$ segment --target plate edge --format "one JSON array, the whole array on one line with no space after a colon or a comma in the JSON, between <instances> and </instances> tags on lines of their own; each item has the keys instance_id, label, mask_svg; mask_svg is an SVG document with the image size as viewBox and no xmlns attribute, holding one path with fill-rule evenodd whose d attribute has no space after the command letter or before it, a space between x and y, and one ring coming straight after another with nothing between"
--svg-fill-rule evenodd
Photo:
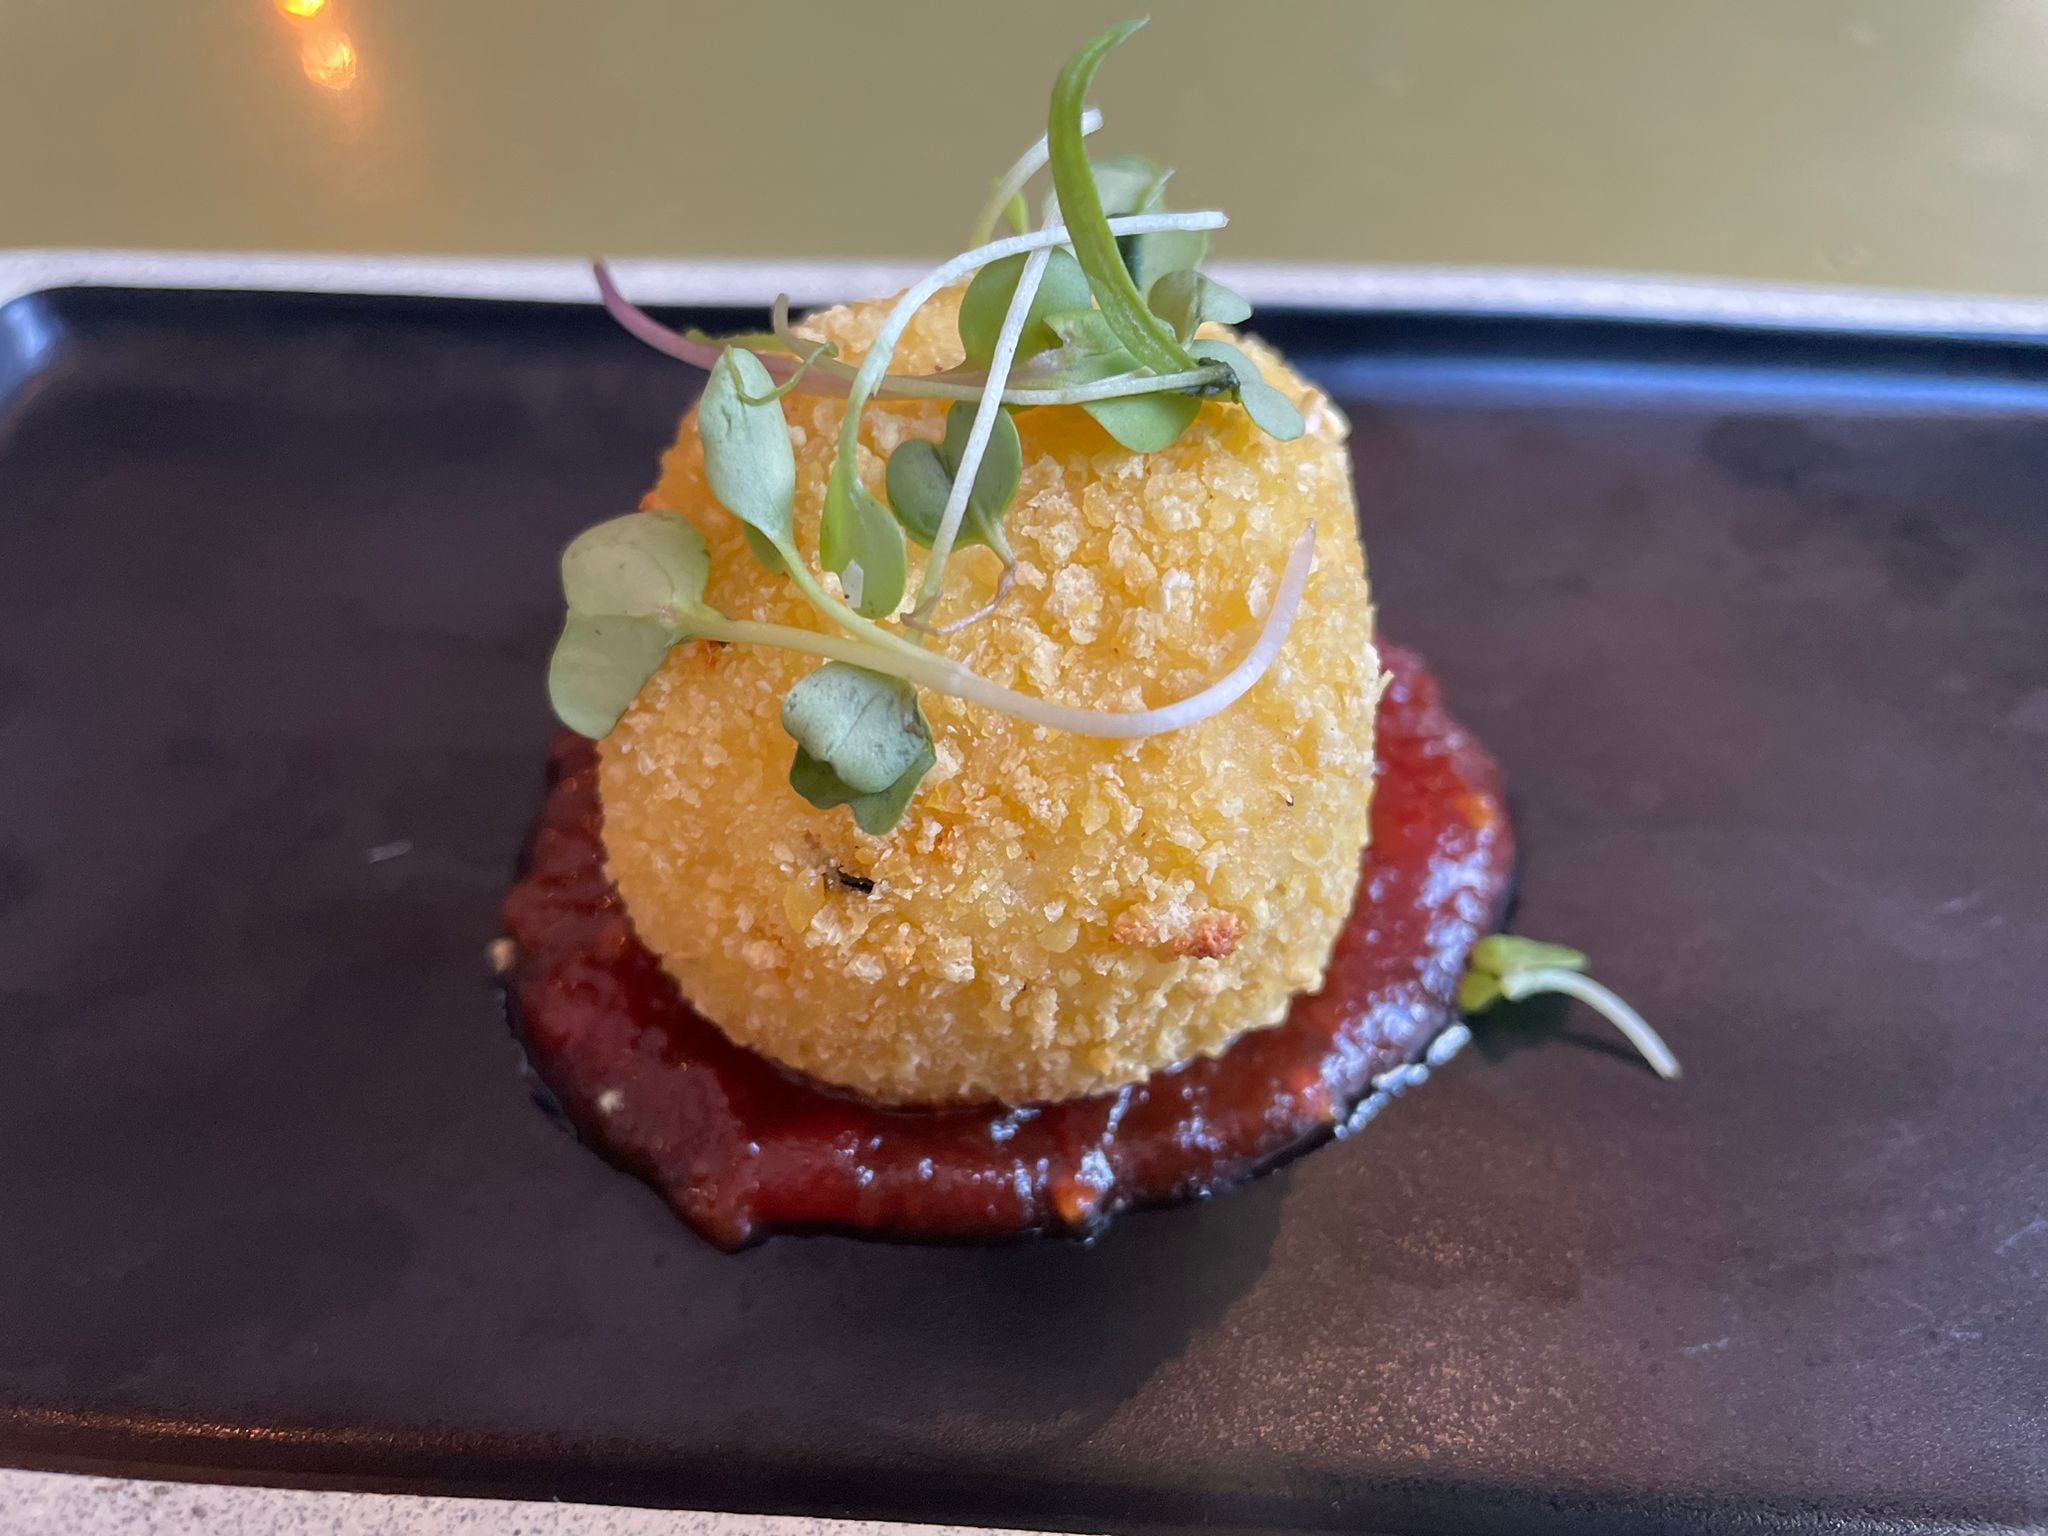
<instances>
[{"instance_id":1,"label":"plate edge","mask_svg":"<svg viewBox=\"0 0 2048 1536\"><path fill-rule=\"evenodd\" d=\"M1222 262L1214 270L1258 305L1356 313L1395 312L1639 321L1866 334L1905 334L2048 341L2048 298L1775 283L1630 272L1510 267ZM587 262L569 257L388 256L307 253L44 248L0 250L0 306L53 288L90 287L298 292L594 304ZM909 260L619 260L614 269L637 300L655 305L759 305L780 291L804 305L902 289L929 269Z\"/></svg>"}]
</instances>

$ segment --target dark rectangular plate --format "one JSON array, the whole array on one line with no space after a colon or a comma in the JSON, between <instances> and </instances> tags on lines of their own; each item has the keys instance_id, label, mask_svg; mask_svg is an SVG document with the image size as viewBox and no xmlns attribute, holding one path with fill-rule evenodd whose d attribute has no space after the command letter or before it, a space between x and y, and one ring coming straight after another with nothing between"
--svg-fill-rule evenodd
<instances>
[{"instance_id":1,"label":"dark rectangular plate","mask_svg":"<svg viewBox=\"0 0 2048 1536\"><path fill-rule=\"evenodd\" d=\"M1676 1042L1688 1076L1659 1085L1584 1016L1525 1011L1355 1138L1225 1199L1121 1222L1100 1245L931 1250L787 1239L735 1258L711 1251L530 1104L483 962L501 892L540 789L557 547L580 525L633 506L697 381L583 311L507 305L77 291L22 299L0 320L0 1032L0 1460L57 1467L1122 1531L1212 1528L1619 1530L1984 1528L2048 1518L2048 352L2016 344L1417 315L1261 317L1352 414L1363 517L1387 633L1423 650L1510 774L1527 854L1520 926L1580 945Z\"/></svg>"}]
</instances>

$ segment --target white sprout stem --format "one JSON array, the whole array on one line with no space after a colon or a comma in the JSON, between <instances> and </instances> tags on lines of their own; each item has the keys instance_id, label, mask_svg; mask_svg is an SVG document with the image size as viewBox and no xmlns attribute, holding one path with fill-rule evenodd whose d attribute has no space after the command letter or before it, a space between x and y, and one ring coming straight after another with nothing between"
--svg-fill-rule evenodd
<instances>
[{"instance_id":1,"label":"white sprout stem","mask_svg":"<svg viewBox=\"0 0 2048 1536\"><path fill-rule=\"evenodd\" d=\"M687 633L705 639L772 646L861 666L1046 727L1098 739L1140 739L1188 727L1223 711L1250 690L1265 674L1287 641L1314 561L1315 525L1309 524L1294 547L1259 636L1241 660L1213 684L1174 704L1134 711L1100 711L1054 704L988 681L958 663L908 645L884 650L853 638L780 625L737 620L706 612L689 616Z\"/></svg>"},{"instance_id":2,"label":"white sprout stem","mask_svg":"<svg viewBox=\"0 0 2048 1536\"><path fill-rule=\"evenodd\" d=\"M1069 406L1136 395L1206 390L1233 382L1233 376L1225 365L1214 364L1176 373L1127 372L1079 385L1006 385L1000 398L1003 405L1021 407ZM874 398L921 398L979 402L986 389L986 377L962 378L946 375L886 374L874 392ZM831 376L841 396L857 369L828 353L817 358L812 371ZM797 353L807 341L790 327L777 339ZM791 373L790 358L763 359L772 375Z\"/></svg>"},{"instance_id":3,"label":"white sprout stem","mask_svg":"<svg viewBox=\"0 0 2048 1536\"><path fill-rule=\"evenodd\" d=\"M978 405L969 436L959 461L920 585L916 612L928 615L938 601L946 566L952 553L996 420L1002 409L1001 394L1015 358L1030 311L1052 253L1049 248L1032 252L1022 268L990 361L988 383Z\"/></svg>"},{"instance_id":4,"label":"white sprout stem","mask_svg":"<svg viewBox=\"0 0 2048 1536\"><path fill-rule=\"evenodd\" d=\"M1007 387L1002 396L1002 404L1020 406L1066 406L1143 394L1170 393L1207 389L1232 381L1229 369L1221 364L1169 374L1128 373L1089 383L1066 387ZM887 393L920 394L915 388L898 390L893 381ZM970 388L953 398L975 398Z\"/></svg>"},{"instance_id":5,"label":"white sprout stem","mask_svg":"<svg viewBox=\"0 0 2048 1536\"><path fill-rule=\"evenodd\" d=\"M1682 1075L1679 1061L1661 1037L1634 1008L1613 991L1584 974L1560 967L1538 967L1522 970L1511 970L1501 978L1502 994L1511 1002L1544 992L1560 993L1579 999L1614 1025L1630 1042L1659 1076L1669 1081Z\"/></svg>"},{"instance_id":6,"label":"white sprout stem","mask_svg":"<svg viewBox=\"0 0 2048 1536\"><path fill-rule=\"evenodd\" d=\"M1002 605L1014 586L1016 571L1014 560L1005 550L1002 555L1008 563L1004 565L994 593L988 602L969 613L940 625L933 626L930 633L940 636L945 636L964 630L992 614Z\"/></svg>"},{"instance_id":7,"label":"white sprout stem","mask_svg":"<svg viewBox=\"0 0 2048 1536\"><path fill-rule=\"evenodd\" d=\"M914 660L856 637L772 623L730 619L712 612L692 613L684 621L681 638L697 638L729 643L767 646L854 665L878 672L907 676L907 663ZM932 660L926 653L915 652L915 659Z\"/></svg>"},{"instance_id":8,"label":"white sprout stem","mask_svg":"<svg viewBox=\"0 0 2048 1536\"><path fill-rule=\"evenodd\" d=\"M987 242L1008 206L1048 162L1050 157L1048 138L1041 136L998 181L989 200L974 224L969 243L979 245ZM1083 136L1091 135L1102 127L1103 119L1099 110L1090 107L1082 115L1080 127Z\"/></svg>"}]
</instances>

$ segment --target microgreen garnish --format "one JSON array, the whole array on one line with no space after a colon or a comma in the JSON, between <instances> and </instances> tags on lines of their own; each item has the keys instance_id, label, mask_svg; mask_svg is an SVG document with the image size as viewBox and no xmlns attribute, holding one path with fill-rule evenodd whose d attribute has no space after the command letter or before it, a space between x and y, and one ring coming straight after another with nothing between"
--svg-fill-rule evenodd
<instances>
[{"instance_id":1,"label":"microgreen garnish","mask_svg":"<svg viewBox=\"0 0 2048 1536\"><path fill-rule=\"evenodd\" d=\"M710 565L703 539L682 519L671 514L636 514L587 529L565 550L560 568L568 613L549 668L549 694L556 713L569 727L594 738L608 735L673 644L686 635L703 612L701 600Z\"/></svg>"},{"instance_id":2,"label":"microgreen garnish","mask_svg":"<svg viewBox=\"0 0 2048 1536\"><path fill-rule=\"evenodd\" d=\"M1119 238L1117 245L1134 286L1154 313L1166 317L1151 292L1164 277L1178 271L1195 269L1207 255L1208 233L1199 231L1170 231ZM1155 211L1165 208L1165 186L1174 173L1141 155L1117 155L1093 162L1093 171L1105 212L1111 216Z\"/></svg>"},{"instance_id":3,"label":"microgreen garnish","mask_svg":"<svg viewBox=\"0 0 2048 1536\"><path fill-rule=\"evenodd\" d=\"M1059 730L1112 739L1139 738L1189 726L1226 708L1263 677L1286 640L1314 561L1314 527L1306 529L1290 554L1255 642L1227 673L1183 700L1151 708L1107 712L1060 705L995 684L929 647L929 641L982 619L1011 588L1016 566L1002 524L1022 478L1022 445L1011 411L1079 405L1134 452L1170 447L1210 399L1236 399L1256 425L1282 439L1301 434L1301 416L1234 346L1194 336L1204 321L1238 324L1250 306L1196 270L1223 215L1165 208L1170 169L1131 153L1089 161L1084 144L1102 118L1082 103L1104 56L1140 24L1106 31L1066 66L1053 93L1046 134L997 181L975 227L973 249L939 267L894 302L857 366L829 343L798 336L780 299L769 331L721 340L667 327L627 302L601 262L595 270L604 305L638 339L710 372L697 417L707 483L765 569L790 581L822 624L814 629L731 618L704 601L711 574L705 542L683 518L657 511L613 520L583 534L563 557L569 616L550 671L551 696L564 723L595 737L609 732L671 646L691 639L777 647L824 661L788 692L781 720L796 745L789 782L813 806L849 806L860 828L878 836L894 827L937 755L917 694L925 688ZM842 597L827 588L795 541L795 459L781 401L794 391L847 397L819 520L817 564L837 576ZM952 400L942 441L907 438L888 456L885 505L858 477L863 411L880 397ZM961 281L962 366L929 376L889 372L896 348L919 309L942 290ZM953 547L962 542L989 547L1004 566L994 601L944 625L934 621ZM912 609L895 625L908 583L906 538L929 551ZM1042 228L1030 229L1026 187L1047 167L1053 183ZM1019 232L990 238L1005 215Z\"/></svg>"},{"instance_id":4,"label":"microgreen garnish","mask_svg":"<svg viewBox=\"0 0 2048 1536\"><path fill-rule=\"evenodd\" d=\"M1222 363L1230 368L1235 378L1237 399L1257 426L1278 440L1287 441L1300 437L1305 429L1305 423L1299 411L1286 395L1266 382L1256 365L1237 347L1219 340L1196 340L1188 344L1188 351L1198 359Z\"/></svg>"},{"instance_id":5,"label":"microgreen garnish","mask_svg":"<svg viewBox=\"0 0 2048 1536\"><path fill-rule=\"evenodd\" d=\"M938 444L924 439L906 439L889 457L885 479L889 503L910 538L922 548L932 549L973 427L975 410L958 402L948 412L945 436ZM1008 567L1014 560L1002 531L1002 518L1018 488L1022 464L1021 442L1013 419L999 412L968 498L966 515L958 531L957 541L990 547Z\"/></svg>"},{"instance_id":6,"label":"microgreen garnish","mask_svg":"<svg viewBox=\"0 0 2048 1536\"><path fill-rule=\"evenodd\" d=\"M792 513L795 488L795 460L782 411L776 402L761 397L773 390L765 368L753 352L728 346L713 367L699 403L698 427L707 481L716 500L788 563L795 563Z\"/></svg>"},{"instance_id":7,"label":"microgreen garnish","mask_svg":"<svg viewBox=\"0 0 2048 1536\"><path fill-rule=\"evenodd\" d=\"M984 494L981 469L999 422L1013 431L999 399L1036 306L1038 295L1055 250L1032 251L1020 271L990 357L987 391L973 409L967 432L953 459L952 480L931 546L913 617L919 625L930 625L938 601L946 567L961 527L976 497ZM1016 480L1000 478L985 492L991 501L999 491L1002 499L994 508L997 518L1015 491ZM949 421L949 439L954 433Z\"/></svg>"},{"instance_id":8,"label":"microgreen garnish","mask_svg":"<svg viewBox=\"0 0 2048 1536\"><path fill-rule=\"evenodd\" d=\"M1031 181L1046 165L1049 154L1048 141L1042 136L996 183L989 200L974 224L968 243L972 247L988 243L998 223L1006 216L1019 234L1029 229L1029 205L1024 199L1024 191ZM1098 110L1089 108L1083 112L1080 127L1084 137L1101 129L1103 118Z\"/></svg>"},{"instance_id":9,"label":"microgreen garnish","mask_svg":"<svg viewBox=\"0 0 2048 1536\"><path fill-rule=\"evenodd\" d=\"M906 589L907 571L904 534L887 507L850 475L828 487L819 547L821 562L841 578L842 587L857 613L869 618L893 615Z\"/></svg>"},{"instance_id":10,"label":"microgreen garnish","mask_svg":"<svg viewBox=\"0 0 2048 1536\"><path fill-rule=\"evenodd\" d=\"M918 705L914 687L901 679L834 661L803 678L783 701L782 724L797 744L789 781L800 796L823 810L850 804L858 826L875 834L892 828L935 758L929 728Z\"/></svg>"},{"instance_id":11,"label":"microgreen garnish","mask_svg":"<svg viewBox=\"0 0 2048 1536\"><path fill-rule=\"evenodd\" d=\"M1174 174L1171 168L1163 167L1142 154L1122 153L1091 161L1091 171L1104 213L1110 217L1154 211L1164 206L1164 187Z\"/></svg>"},{"instance_id":12,"label":"microgreen garnish","mask_svg":"<svg viewBox=\"0 0 2048 1536\"><path fill-rule=\"evenodd\" d=\"M1125 348L1143 366L1158 374L1187 369L1193 364L1170 328L1149 310L1118 245L1087 155L1081 124L1085 96L1104 57L1145 24L1140 19L1111 28L1085 47L1064 69L1054 87L1048 121L1049 164L1062 218L1072 235L1072 246L1099 306Z\"/></svg>"},{"instance_id":13,"label":"microgreen garnish","mask_svg":"<svg viewBox=\"0 0 2048 1536\"><path fill-rule=\"evenodd\" d=\"M654 620L578 613L569 611L549 665L548 686L551 703L559 720L587 737L601 738L609 734L659 666L676 637Z\"/></svg>"},{"instance_id":14,"label":"microgreen garnish","mask_svg":"<svg viewBox=\"0 0 2048 1536\"><path fill-rule=\"evenodd\" d=\"M969 364L985 369L989 366L1023 268L1030 257L1010 257L983 267L970 283L962 300L958 321L960 337ZM1087 308L1092 293L1078 262L1067 251L1055 250L1050 255L1019 340L1018 355L1030 357L1058 345L1060 338L1046 323L1047 317L1058 312Z\"/></svg>"},{"instance_id":15,"label":"microgreen garnish","mask_svg":"<svg viewBox=\"0 0 2048 1536\"><path fill-rule=\"evenodd\" d=\"M1168 273L1161 277L1149 293L1149 302L1155 313L1168 323L1183 342L1191 340L1201 323L1208 321L1237 326L1253 313L1250 304L1233 291L1197 270L1184 269Z\"/></svg>"},{"instance_id":16,"label":"microgreen garnish","mask_svg":"<svg viewBox=\"0 0 2048 1536\"><path fill-rule=\"evenodd\" d=\"M1181 392L1208 393L1231 382L1228 370L1209 364L1166 376L1137 372L1070 378L1066 368L1056 363L1046 367L1021 369L1001 394L1002 405L1015 409L1082 405L1094 401L1154 393ZM695 331L672 331L625 299L605 264L599 261L592 266L602 302L623 329L664 354L708 371L725 345L760 351L760 359L774 377L785 381L800 368L803 356L814 349L791 331L764 337L711 338ZM985 370L963 368L930 375L888 374L876 385L875 398L918 398L977 401L987 392ZM843 396L856 370L825 351L794 392ZM1221 214L1197 213L1112 222L1119 228L1180 226L1223 227Z\"/></svg>"},{"instance_id":17,"label":"microgreen garnish","mask_svg":"<svg viewBox=\"0 0 2048 1536\"><path fill-rule=\"evenodd\" d=\"M1563 994L1581 1000L1617 1027L1659 1076L1670 1080L1680 1076L1680 1064L1664 1041L1639 1013L1611 990L1584 974L1588 957L1575 949L1498 933L1475 943L1458 992L1458 1006L1467 1013L1481 1013L1503 1001L1512 1002L1543 993Z\"/></svg>"},{"instance_id":18,"label":"microgreen garnish","mask_svg":"<svg viewBox=\"0 0 2048 1536\"><path fill-rule=\"evenodd\" d=\"M826 768L854 795L878 794L897 782L930 744L929 732L917 703L914 688L902 680L846 663L829 663L800 680L783 701L780 720L802 754Z\"/></svg>"},{"instance_id":19,"label":"microgreen garnish","mask_svg":"<svg viewBox=\"0 0 2048 1536\"><path fill-rule=\"evenodd\" d=\"M1200 412L1200 399L1185 394L1144 394L1089 403L1083 407L1121 446L1135 453L1161 452L1176 443ZM1093 365L1099 368L1116 367L1116 359L1105 359Z\"/></svg>"},{"instance_id":20,"label":"microgreen garnish","mask_svg":"<svg viewBox=\"0 0 2048 1536\"><path fill-rule=\"evenodd\" d=\"M858 794L846 786L829 768L799 749L789 775L792 789L817 809L829 810L846 804L861 830L877 837L886 834L900 821L921 780L937 760L929 740L908 769L886 789L872 794Z\"/></svg>"},{"instance_id":21,"label":"microgreen garnish","mask_svg":"<svg viewBox=\"0 0 2048 1536\"><path fill-rule=\"evenodd\" d=\"M783 381L762 393L741 392L740 398L749 405L774 404L801 387L810 370L828 357L836 356L836 347L830 342L820 342L807 349L791 348L797 357L796 366ZM786 306L786 295L777 304ZM771 337L770 341L779 341L780 337Z\"/></svg>"}]
</instances>

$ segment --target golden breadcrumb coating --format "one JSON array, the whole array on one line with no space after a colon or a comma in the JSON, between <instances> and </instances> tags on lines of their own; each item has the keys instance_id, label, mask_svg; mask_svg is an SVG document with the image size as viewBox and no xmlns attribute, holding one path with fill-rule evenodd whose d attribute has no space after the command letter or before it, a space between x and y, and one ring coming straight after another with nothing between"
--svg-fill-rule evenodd
<instances>
[{"instance_id":1,"label":"golden breadcrumb coating","mask_svg":"<svg viewBox=\"0 0 2048 1536\"><path fill-rule=\"evenodd\" d=\"M1131 743L1087 739L925 693L938 758L897 827L882 838L860 833L847 810L815 811L786 784L793 744L777 723L781 697L816 661L779 650L695 642L677 648L600 751L608 865L639 933L697 1008L739 1042L823 1080L885 1102L1052 1101L1125 1085L1281 1019L1293 994L1316 986L1353 897L1368 825L1379 670L1340 413L1254 343L1259 366L1303 408L1308 434L1286 445L1265 436L1236 407L1210 404L1176 447L1149 457L1124 451L1078 408L1022 412L1023 478L1005 527L1018 559L1016 590L990 619L936 643L992 680L1066 704L1127 709L1168 702L1202 688L1238 660L1260 626L1289 551L1308 519L1318 522L1316 566L1291 637L1272 671L1240 702L1196 727ZM693 412L644 504L678 511L705 535L714 558L708 601L732 615L817 628L820 621L784 579L765 574L706 487ZM811 550L844 401L795 393L784 400L798 466L798 540ZM943 435L943 401L872 405L863 426L860 479L880 495L886 454L906 437ZM895 370L926 372L958 363L957 289L929 303L898 347ZM978 606L993 592L999 562L978 547L955 556L943 618ZM858 357L889 307L880 301L815 316L805 329Z\"/></svg>"}]
</instances>

